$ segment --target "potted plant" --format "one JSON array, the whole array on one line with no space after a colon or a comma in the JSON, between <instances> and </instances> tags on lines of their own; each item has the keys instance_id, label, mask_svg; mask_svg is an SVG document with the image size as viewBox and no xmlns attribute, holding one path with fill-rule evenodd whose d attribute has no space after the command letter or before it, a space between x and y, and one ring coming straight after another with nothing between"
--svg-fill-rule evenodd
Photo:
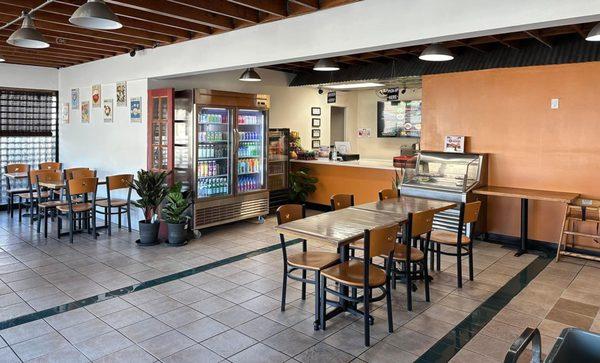
<instances>
[{"instance_id":1,"label":"potted plant","mask_svg":"<svg viewBox=\"0 0 600 363\"><path fill-rule=\"evenodd\" d=\"M317 189L315 185L318 181L318 179L309 175L309 168L301 168L296 171L290 172L290 199L294 202L304 204L306 201L308 194L313 192Z\"/></svg>"},{"instance_id":2,"label":"potted plant","mask_svg":"<svg viewBox=\"0 0 600 363\"><path fill-rule=\"evenodd\" d=\"M167 224L168 228L168 245L179 246L187 244L187 238L186 227L189 217L186 213L188 207L192 204L188 195L184 195L181 190L183 185L180 182L171 187L166 197L166 203L162 210L162 217Z\"/></svg>"},{"instance_id":3,"label":"potted plant","mask_svg":"<svg viewBox=\"0 0 600 363\"><path fill-rule=\"evenodd\" d=\"M158 236L160 224L157 213L159 207L166 195L168 190L165 185L166 179L169 173L165 172L157 172L140 170L131 185L133 190L138 194L139 198L131 203L143 210L145 219L139 221L139 225L140 239L137 244L144 245L154 245L158 243Z\"/></svg>"}]
</instances>

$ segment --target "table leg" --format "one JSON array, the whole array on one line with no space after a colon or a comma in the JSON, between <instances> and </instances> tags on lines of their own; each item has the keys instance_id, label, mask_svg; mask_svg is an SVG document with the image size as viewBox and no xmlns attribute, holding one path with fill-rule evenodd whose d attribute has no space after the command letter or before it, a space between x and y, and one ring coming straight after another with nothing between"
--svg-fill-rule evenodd
<instances>
[{"instance_id":1,"label":"table leg","mask_svg":"<svg viewBox=\"0 0 600 363\"><path fill-rule=\"evenodd\" d=\"M527 253L528 241L528 199L522 198L521 201L521 245L519 249L515 254L516 257L520 256L525 253Z\"/></svg>"}]
</instances>

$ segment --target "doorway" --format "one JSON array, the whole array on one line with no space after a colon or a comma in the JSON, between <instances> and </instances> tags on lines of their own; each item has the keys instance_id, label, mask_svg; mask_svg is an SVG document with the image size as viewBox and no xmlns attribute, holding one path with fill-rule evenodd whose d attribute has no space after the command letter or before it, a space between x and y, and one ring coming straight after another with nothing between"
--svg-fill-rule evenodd
<instances>
[{"instance_id":1,"label":"doorway","mask_svg":"<svg viewBox=\"0 0 600 363\"><path fill-rule=\"evenodd\" d=\"M346 141L345 134L345 107L331 106L330 115L330 145L332 145L337 141Z\"/></svg>"}]
</instances>

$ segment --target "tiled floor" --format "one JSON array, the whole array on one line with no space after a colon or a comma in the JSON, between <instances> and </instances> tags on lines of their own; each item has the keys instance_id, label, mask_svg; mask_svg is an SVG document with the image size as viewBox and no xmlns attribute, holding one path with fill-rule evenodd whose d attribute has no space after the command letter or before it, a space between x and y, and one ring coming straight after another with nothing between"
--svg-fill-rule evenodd
<instances>
[{"instance_id":1,"label":"tiled floor","mask_svg":"<svg viewBox=\"0 0 600 363\"><path fill-rule=\"evenodd\" d=\"M306 302L300 299L299 282L289 282L286 312L279 311L281 288L281 252L277 250L260 254L160 285L0 331L0 362L22 361L59 362L206 362L227 360L233 362L278 362L289 361L312 362L345 362L353 360L376 362L399 362L415 360L537 256L531 255L514 258L512 251L493 244L478 242L475 247L475 282L465 281L463 289L456 289L455 267L451 258L442 259L444 271L433 273L432 303L424 302L422 285L414 296L414 311L407 312L403 285L393 292L394 334L387 333L386 312L381 303L375 304L373 315L377 318L372 330L372 347L363 347L362 323L352 316L339 316L329 322L326 331L313 331L313 303L312 286ZM0 321L195 267L278 243L278 237L273 230L274 219L270 218L262 225L249 221L216 228L184 247L176 248L161 246L139 248L134 242L136 233L116 232L109 239L104 233L96 241L85 235L78 236L74 244L61 240L40 238L26 223L19 224L2 214L0 220ZM568 263L551 265L460 352L455 359L490 361L501 360L509 344L525 325L541 325L546 348L564 324L590 325L594 330L599 328L596 303L600 301L592 292L599 290L593 279L585 278L593 274L597 267ZM332 250L329 245L309 245L311 249Z\"/></svg>"}]
</instances>

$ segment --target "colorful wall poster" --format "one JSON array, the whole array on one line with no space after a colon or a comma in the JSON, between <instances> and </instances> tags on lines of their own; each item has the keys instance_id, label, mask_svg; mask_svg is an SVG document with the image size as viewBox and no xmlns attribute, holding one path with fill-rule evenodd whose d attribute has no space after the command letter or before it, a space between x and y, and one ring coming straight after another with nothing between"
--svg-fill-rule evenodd
<instances>
[{"instance_id":1,"label":"colorful wall poster","mask_svg":"<svg viewBox=\"0 0 600 363\"><path fill-rule=\"evenodd\" d=\"M71 109L75 110L79 109L79 89L71 89Z\"/></svg>"},{"instance_id":2,"label":"colorful wall poster","mask_svg":"<svg viewBox=\"0 0 600 363\"><path fill-rule=\"evenodd\" d=\"M116 85L116 106L119 107L126 107L127 105L127 82L117 82Z\"/></svg>"},{"instance_id":3,"label":"colorful wall poster","mask_svg":"<svg viewBox=\"0 0 600 363\"><path fill-rule=\"evenodd\" d=\"M103 104L103 114L104 122L107 123L112 123L113 121L113 99L104 99Z\"/></svg>"},{"instance_id":4,"label":"colorful wall poster","mask_svg":"<svg viewBox=\"0 0 600 363\"><path fill-rule=\"evenodd\" d=\"M70 107L70 103L63 103L61 109L61 115L62 123L67 124L69 123L70 112L69 105Z\"/></svg>"},{"instance_id":5,"label":"colorful wall poster","mask_svg":"<svg viewBox=\"0 0 600 363\"><path fill-rule=\"evenodd\" d=\"M142 98L140 97L132 97L130 100L130 121L133 123L141 123L142 121Z\"/></svg>"},{"instance_id":6,"label":"colorful wall poster","mask_svg":"<svg viewBox=\"0 0 600 363\"><path fill-rule=\"evenodd\" d=\"M97 108L99 108L101 104L101 85L93 85L92 88L92 92L91 96L92 102L92 107Z\"/></svg>"},{"instance_id":7,"label":"colorful wall poster","mask_svg":"<svg viewBox=\"0 0 600 363\"><path fill-rule=\"evenodd\" d=\"M82 101L81 104L81 122L84 123L89 123L90 121L90 102L88 101Z\"/></svg>"}]
</instances>

